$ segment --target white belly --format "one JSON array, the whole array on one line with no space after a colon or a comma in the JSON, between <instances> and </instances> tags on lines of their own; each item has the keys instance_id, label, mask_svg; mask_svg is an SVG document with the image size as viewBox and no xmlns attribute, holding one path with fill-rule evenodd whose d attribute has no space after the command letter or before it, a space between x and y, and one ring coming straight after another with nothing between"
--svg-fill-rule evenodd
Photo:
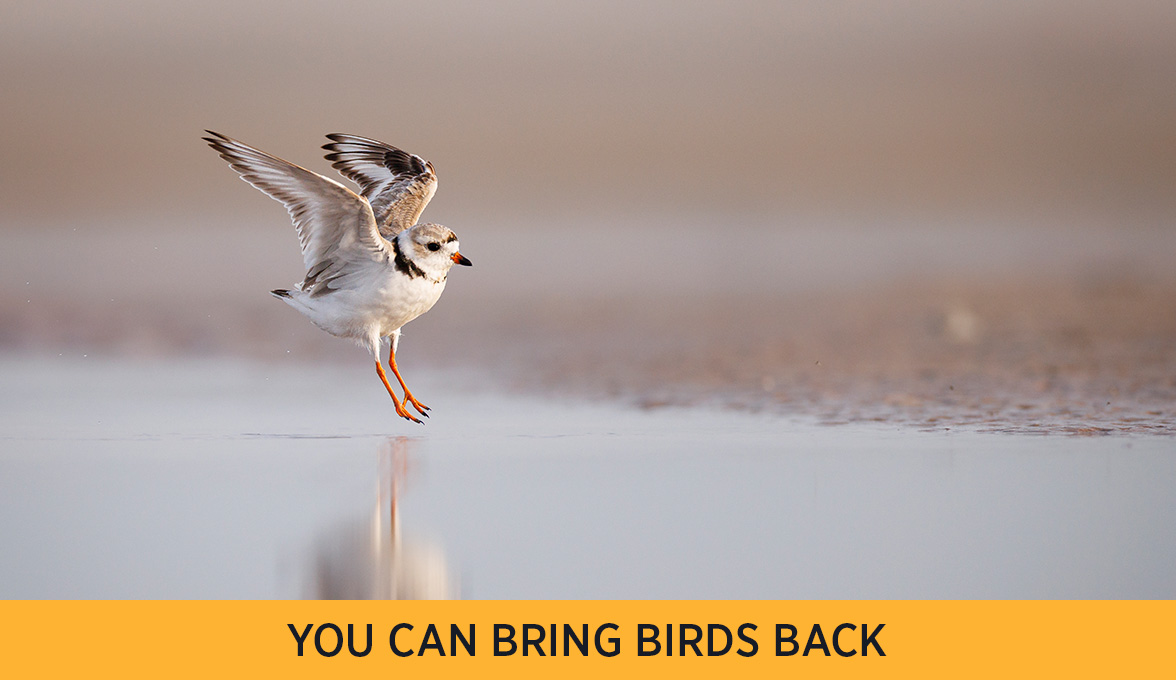
<instances>
[{"instance_id":1,"label":"white belly","mask_svg":"<svg viewBox=\"0 0 1176 680\"><path fill-rule=\"evenodd\" d=\"M429 310L437 301L445 288L445 282L436 283L424 278L408 278L393 271L386 276L375 277L360 288L334 291L318 297L312 297L300 291L292 291L287 302L304 314L321 329L335 336L365 340L373 336L382 337L392 335L404 325Z\"/></svg>"}]
</instances>

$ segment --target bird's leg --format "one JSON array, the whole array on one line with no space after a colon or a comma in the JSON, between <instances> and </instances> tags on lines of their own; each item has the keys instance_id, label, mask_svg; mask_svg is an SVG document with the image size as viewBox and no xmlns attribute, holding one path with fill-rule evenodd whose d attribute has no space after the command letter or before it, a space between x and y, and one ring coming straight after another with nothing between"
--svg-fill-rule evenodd
<instances>
[{"instance_id":1,"label":"bird's leg","mask_svg":"<svg viewBox=\"0 0 1176 680\"><path fill-rule=\"evenodd\" d=\"M376 368L379 376L393 400L397 414L402 417L418 423L423 423L423 421L419 420L406 410L398 398L387 380L385 372L378 357L376 358Z\"/></svg>"},{"instance_id":2,"label":"bird's leg","mask_svg":"<svg viewBox=\"0 0 1176 680\"><path fill-rule=\"evenodd\" d=\"M398 370L395 358L395 343L390 347L389 358L389 366L393 372L405 394L404 403L412 405L423 417L429 417L426 412L430 408L421 403L411 394Z\"/></svg>"}]
</instances>

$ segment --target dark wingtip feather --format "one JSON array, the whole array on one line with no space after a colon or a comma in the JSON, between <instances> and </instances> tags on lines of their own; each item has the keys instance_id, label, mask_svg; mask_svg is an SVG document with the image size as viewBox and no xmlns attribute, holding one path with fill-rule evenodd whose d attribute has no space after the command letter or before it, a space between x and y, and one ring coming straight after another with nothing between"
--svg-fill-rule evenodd
<instances>
[{"instance_id":1,"label":"dark wingtip feather","mask_svg":"<svg viewBox=\"0 0 1176 680\"><path fill-rule=\"evenodd\" d=\"M205 129L205 132L212 136L200 138L204 141L212 148L220 153L226 160L230 160L226 155L228 148L225 144L231 144L234 140L223 134L210 130Z\"/></svg>"},{"instance_id":2,"label":"dark wingtip feather","mask_svg":"<svg viewBox=\"0 0 1176 680\"><path fill-rule=\"evenodd\" d=\"M275 289L270 291L273 296L280 298L290 298L290 291L286 289Z\"/></svg>"}]
</instances>

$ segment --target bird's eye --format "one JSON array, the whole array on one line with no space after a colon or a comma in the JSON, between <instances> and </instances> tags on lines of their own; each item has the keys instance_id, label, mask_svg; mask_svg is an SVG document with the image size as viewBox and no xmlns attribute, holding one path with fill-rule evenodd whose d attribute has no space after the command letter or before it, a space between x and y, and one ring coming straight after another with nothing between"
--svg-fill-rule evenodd
<instances>
[{"instance_id":1,"label":"bird's eye","mask_svg":"<svg viewBox=\"0 0 1176 680\"><path fill-rule=\"evenodd\" d=\"M427 248L431 251L436 251L440 249L440 244L436 242L431 242L427 244Z\"/></svg>"}]
</instances>

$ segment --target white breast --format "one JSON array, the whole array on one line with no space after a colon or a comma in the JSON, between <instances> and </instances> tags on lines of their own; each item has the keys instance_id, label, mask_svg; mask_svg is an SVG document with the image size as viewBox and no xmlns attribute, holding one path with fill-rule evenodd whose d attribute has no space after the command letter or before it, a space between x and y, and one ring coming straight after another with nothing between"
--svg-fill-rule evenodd
<instances>
[{"instance_id":1,"label":"white breast","mask_svg":"<svg viewBox=\"0 0 1176 680\"><path fill-rule=\"evenodd\" d=\"M405 324L431 309L440 297L445 287L445 282L436 283L424 278L407 278L397 273L387 279L384 286L380 287L370 298L370 308L366 311L379 321L379 335L384 336L390 335Z\"/></svg>"}]
</instances>

